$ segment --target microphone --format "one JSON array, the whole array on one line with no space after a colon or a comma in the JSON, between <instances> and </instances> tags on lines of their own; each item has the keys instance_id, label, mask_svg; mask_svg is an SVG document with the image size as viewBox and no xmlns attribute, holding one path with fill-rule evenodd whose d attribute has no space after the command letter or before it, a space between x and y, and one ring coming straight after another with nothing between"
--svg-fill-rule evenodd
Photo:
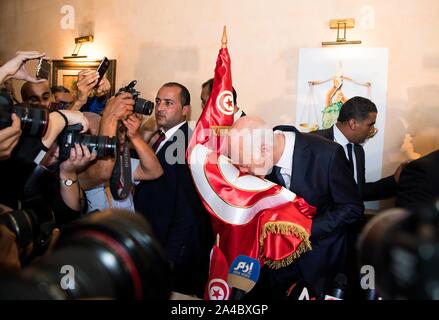
<instances>
[{"instance_id":1,"label":"microphone","mask_svg":"<svg viewBox=\"0 0 439 320\"><path fill-rule=\"evenodd\" d=\"M289 288L287 294L287 299L290 300L316 300L316 296L315 292L312 287L305 280L301 279L300 279Z\"/></svg>"},{"instance_id":2,"label":"microphone","mask_svg":"<svg viewBox=\"0 0 439 320\"><path fill-rule=\"evenodd\" d=\"M256 284L259 277L260 271L260 265L258 260L248 257L249 256L240 255L235 259L230 267L227 281L232 290L229 300L242 300L245 294L251 291Z\"/></svg>"},{"instance_id":3,"label":"microphone","mask_svg":"<svg viewBox=\"0 0 439 320\"><path fill-rule=\"evenodd\" d=\"M324 300L343 300L347 284L347 278L345 274L340 273L336 275L336 276L333 283L333 290L331 295L326 295Z\"/></svg>"}]
</instances>

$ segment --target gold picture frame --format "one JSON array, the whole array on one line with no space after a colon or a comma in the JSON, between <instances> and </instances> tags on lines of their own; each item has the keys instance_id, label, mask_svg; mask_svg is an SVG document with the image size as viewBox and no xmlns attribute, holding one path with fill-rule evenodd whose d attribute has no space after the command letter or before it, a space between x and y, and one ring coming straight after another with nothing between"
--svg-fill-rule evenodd
<instances>
[{"instance_id":1,"label":"gold picture frame","mask_svg":"<svg viewBox=\"0 0 439 320\"><path fill-rule=\"evenodd\" d=\"M52 67L50 81L50 86L63 86L70 90L71 93L77 93L76 84L78 77L78 73L83 70L96 70L101 62L101 60L84 61L62 60L52 60ZM116 60L110 60L110 65L106 73L106 76L109 81L111 85L111 95L114 95L115 91L116 69Z\"/></svg>"}]
</instances>

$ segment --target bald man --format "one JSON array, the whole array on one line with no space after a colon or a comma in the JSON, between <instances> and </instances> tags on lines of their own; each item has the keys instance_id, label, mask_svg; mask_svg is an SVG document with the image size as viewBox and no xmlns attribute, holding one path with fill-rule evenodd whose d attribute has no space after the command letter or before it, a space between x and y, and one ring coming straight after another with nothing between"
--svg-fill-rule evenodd
<instances>
[{"instance_id":1,"label":"bald man","mask_svg":"<svg viewBox=\"0 0 439 320\"><path fill-rule=\"evenodd\" d=\"M53 102L53 97L51 93L48 81L37 83L25 82L22 87L21 90L22 101L28 103L33 106L38 107L42 107L48 109L50 108L50 103Z\"/></svg>"},{"instance_id":2,"label":"bald man","mask_svg":"<svg viewBox=\"0 0 439 320\"><path fill-rule=\"evenodd\" d=\"M285 293L290 286L302 278L320 295L330 288L337 273L344 271L346 250L346 232L347 226L357 221L363 213L363 206L342 147L335 143L314 135L300 133L296 128L289 126L278 126L272 131L263 120L247 116L236 121L230 132L229 149L232 162L239 167L242 172L246 172L259 176L263 176L272 181L285 187L303 198L318 209L313 221L310 240L312 244L313 250L301 256L296 263L276 271L264 268L254 294L259 298L264 297L279 299L285 298Z\"/></svg>"}]
</instances>

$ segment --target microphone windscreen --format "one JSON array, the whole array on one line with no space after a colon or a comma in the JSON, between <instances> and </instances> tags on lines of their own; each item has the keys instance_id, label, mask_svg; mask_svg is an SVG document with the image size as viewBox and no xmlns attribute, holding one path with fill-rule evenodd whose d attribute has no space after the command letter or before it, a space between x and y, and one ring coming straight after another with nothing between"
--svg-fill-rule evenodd
<instances>
[{"instance_id":1,"label":"microphone windscreen","mask_svg":"<svg viewBox=\"0 0 439 320\"><path fill-rule=\"evenodd\" d=\"M233 262L230 267L227 281L230 287L238 289L243 291L247 293L252 290L256 283L259 277L260 271L260 265L258 260L245 256L241 255L236 258Z\"/></svg>"}]
</instances>

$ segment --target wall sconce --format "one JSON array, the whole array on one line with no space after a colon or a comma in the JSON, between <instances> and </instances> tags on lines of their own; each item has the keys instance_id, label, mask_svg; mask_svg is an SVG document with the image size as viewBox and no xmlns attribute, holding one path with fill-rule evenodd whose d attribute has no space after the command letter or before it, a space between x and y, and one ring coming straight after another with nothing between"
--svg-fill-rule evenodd
<instances>
[{"instance_id":1,"label":"wall sconce","mask_svg":"<svg viewBox=\"0 0 439 320\"><path fill-rule=\"evenodd\" d=\"M334 20L330 20L329 27L330 25L330 29L337 29L337 38L335 42L322 42L322 46L338 45L357 44L361 44L361 41L358 40L354 41L347 41L346 36L346 29L351 29L355 27L355 20L353 19L336 19ZM340 34L342 31L343 35L341 36Z\"/></svg>"},{"instance_id":2,"label":"wall sconce","mask_svg":"<svg viewBox=\"0 0 439 320\"><path fill-rule=\"evenodd\" d=\"M65 59L82 58L87 58L87 56L80 56L78 55L80 50L83 43L93 42L94 38L93 35L89 35L87 36L79 37L75 38L75 48L71 56L66 56L62 57Z\"/></svg>"}]
</instances>

